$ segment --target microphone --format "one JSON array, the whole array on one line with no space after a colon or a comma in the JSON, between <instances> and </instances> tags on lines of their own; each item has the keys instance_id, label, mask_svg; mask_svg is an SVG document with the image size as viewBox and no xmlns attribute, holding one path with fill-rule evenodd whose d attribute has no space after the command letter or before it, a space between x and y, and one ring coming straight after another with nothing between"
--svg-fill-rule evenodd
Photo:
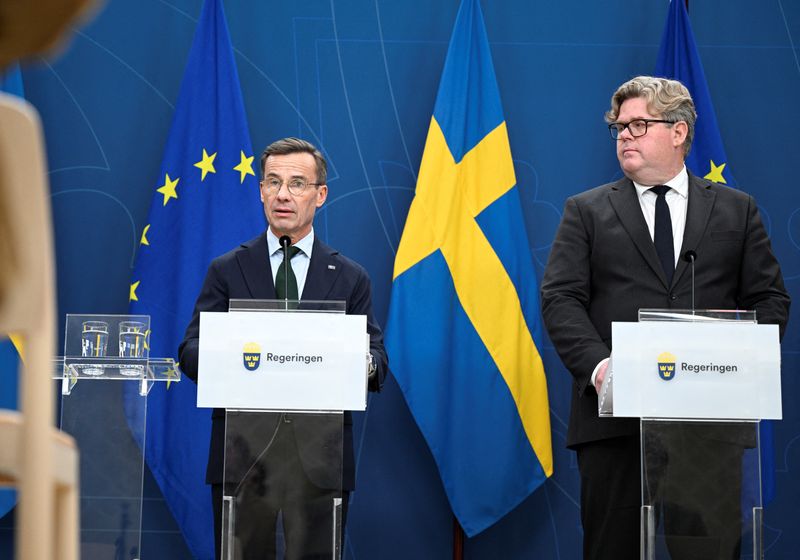
<instances>
[{"instance_id":1,"label":"microphone","mask_svg":"<svg viewBox=\"0 0 800 560\"><path fill-rule=\"evenodd\" d=\"M280 245L283 249L284 255L284 264L285 268L284 281L285 287L284 285L285 306L288 311L288 280L289 276L288 271L288 267L291 266L289 255L289 248L291 244L291 239L288 235L284 235L279 238Z\"/></svg>"},{"instance_id":2,"label":"microphone","mask_svg":"<svg viewBox=\"0 0 800 560\"><path fill-rule=\"evenodd\" d=\"M693 250L688 250L683 254L683 259L691 264L691 305L692 313L694 316L695 308L695 263L697 256L696 252Z\"/></svg>"}]
</instances>

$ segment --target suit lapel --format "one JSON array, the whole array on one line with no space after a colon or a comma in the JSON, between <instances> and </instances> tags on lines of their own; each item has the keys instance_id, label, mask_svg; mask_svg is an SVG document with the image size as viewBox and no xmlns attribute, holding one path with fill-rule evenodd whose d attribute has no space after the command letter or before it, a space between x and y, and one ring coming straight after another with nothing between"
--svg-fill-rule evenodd
<instances>
[{"instance_id":1,"label":"suit lapel","mask_svg":"<svg viewBox=\"0 0 800 560\"><path fill-rule=\"evenodd\" d=\"M668 288L667 281L643 214L634 185L630 179L624 178L611 186L609 193L609 200L623 226L630 236L643 258L659 277L664 286Z\"/></svg>"},{"instance_id":2,"label":"suit lapel","mask_svg":"<svg viewBox=\"0 0 800 560\"><path fill-rule=\"evenodd\" d=\"M236 255L251 298L256 299L276 299L267 245L266 232L252 242L244 245L244 249Z\"/></svg>"},{"instance_id":3,"label":"suit lapel","mask_svg":"<svg viewBox=\"0 0 800 560\"><path fill-rule=\"evenodd\" d=\"M321 242L319 238L315 236L311 259L303 291L301 297L302 300L326 300L337 278L341 271L341 263L336 257L339 253Z\"/></svg>"},{"instance_id":4,"label":"suit lapel","mask_svg":"<svg viewBox=\"0 0 800 560\"><path fill-rule=\"evenodd\" d=\"M707 227L715 200L716 194L708 188L709 184L689 173L689 182L686 223L681 248L681 255L689 250L694 250L698 247ZM684 258L679 258L676 270L673 279L673 285L677 284L688 265Z\"/></svg>"}]
</instances>

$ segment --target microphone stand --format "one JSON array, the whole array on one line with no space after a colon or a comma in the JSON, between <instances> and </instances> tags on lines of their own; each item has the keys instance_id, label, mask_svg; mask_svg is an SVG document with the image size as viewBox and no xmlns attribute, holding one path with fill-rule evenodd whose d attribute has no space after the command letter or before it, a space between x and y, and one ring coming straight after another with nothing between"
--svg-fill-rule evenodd
<instances>
[{"instance_id":1,"label":"microphone stand","mask_svg":"<svg viewBox=\"0 0 800 560\"><path fill-rule=\"evenodd\" d=\"M288 274L289 270L288 267L291 266L289 254L289 247L291 243L291 240L289 236L283 235L279 240L284 252L284 264L285 268L284 281L284 289L285 311L289 311L288 288Z\"/></svg>"},{"instance_id":2,"label":"microphone stand","mask_svg":"<svg viewBox=\"0 0 800 560\"><path fill-rule=\"evenodd\" d=\"M692 313L694 317L695 311L695 259L692 254L691 263L692 289L691 296Z\"/></svg>"},{"instance_id":3,"label":"microphone stand","mask_svg":"<svg viewBox=\"0 0 800 560\"><path fill-rule=\"evenodd\" d=\"M694 250L689 250L684 253L683 259L691 264L691 304L692 316L696 315L695 314L695 261L697 256Z\"/></svg>"}]
</instances>

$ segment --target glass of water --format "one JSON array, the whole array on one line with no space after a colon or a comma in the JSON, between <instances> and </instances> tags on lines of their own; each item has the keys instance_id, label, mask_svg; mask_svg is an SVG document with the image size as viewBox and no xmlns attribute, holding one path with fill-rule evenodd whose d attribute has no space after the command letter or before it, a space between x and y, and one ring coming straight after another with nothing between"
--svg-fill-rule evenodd
<instances>
[{"instance_id":1,"label":"glass of water","mask_svg":"<svg viewBox=\"0 0 800 560\"><path fill-rule=\"evenodd\" d=\"M136 321L123 321L119 323L119 356L126 358L142 358L145 356L146 330L146 324ZM142 376L145 367L141 365L133 365L120 368L120 374L128 376Z\"/></svg>"},{"instance_id":2,"label":"glass of water","mask_svg":"<svg viewBox=\"0 0 800 560\"><path fill-rule=\"evenodd\" d=\"M108 340L108 323L101 321L86 321L82 323L82 336L81 341L82 345L82 349L81 353L82 357L105 357L106 355ZM82 369L85 374L97 376L102 375L104 371L102 367L90 367Z\"/></svg>"}]
</instances>

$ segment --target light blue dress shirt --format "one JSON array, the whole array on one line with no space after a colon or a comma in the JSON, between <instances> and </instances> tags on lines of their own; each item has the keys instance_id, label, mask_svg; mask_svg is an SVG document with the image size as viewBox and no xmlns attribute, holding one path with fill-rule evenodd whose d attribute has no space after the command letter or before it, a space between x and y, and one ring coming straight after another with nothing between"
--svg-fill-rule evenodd
<instances>
[{"instance_id":1,"label":"light blue dress shirt","mask_svg":"<svg viewBox=\"0 0 800 560\"><path fill-rule=\"evenodd\" d=\"M298 293L301 299L304 288L314 243L314 234L313 227L309 234L294 244L300 251L292 258L290 262L297 281ZM283 250L279 242L279 238L268 227L267 234L267 239L273 283L275 282L277 271L284 258Z\"/></svg>"}]
</instances>

